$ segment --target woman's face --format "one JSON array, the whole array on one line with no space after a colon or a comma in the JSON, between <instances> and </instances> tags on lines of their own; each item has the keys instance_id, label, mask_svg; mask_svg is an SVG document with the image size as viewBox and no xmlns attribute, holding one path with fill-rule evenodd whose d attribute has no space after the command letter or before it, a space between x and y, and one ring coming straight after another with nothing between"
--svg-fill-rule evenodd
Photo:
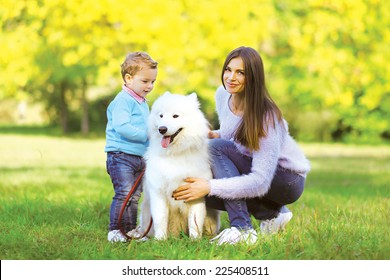
<instances>
[{"instance_id":1,"label":"woman's face","mask_svg":"<svg viewBox=\"0 0 390 280\"><path fill-rule=\"evenodd\" d=\"M242 93L244 90L245 76L244 69L244 65L243 60L239 57L237 57L230 60L230 61L226 67L223 74L223 79L224 85L226 89L229 93L234 94Z\"/></svg>"}]
</instances>

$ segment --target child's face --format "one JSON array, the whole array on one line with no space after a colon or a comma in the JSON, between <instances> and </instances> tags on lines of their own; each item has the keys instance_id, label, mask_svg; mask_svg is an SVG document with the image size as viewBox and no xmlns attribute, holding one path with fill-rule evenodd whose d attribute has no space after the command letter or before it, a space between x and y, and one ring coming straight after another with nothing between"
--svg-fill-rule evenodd
<instances>
[{"instance_id":1,"label":"child's face","mask_svg":"<svg viewBox=\"0 0 390 280\"><path fill-rule=\"evenodd\" d=\"M125 77L125 85L132 90L138 95L142 97L144 97L150 92L151 92L154 87L154 84L156 80L157 74L157 69L145 68L141 69L143 70L138 71L135 75L131 76L130 74L126 74Z\"/></svg>"}]
</instances>

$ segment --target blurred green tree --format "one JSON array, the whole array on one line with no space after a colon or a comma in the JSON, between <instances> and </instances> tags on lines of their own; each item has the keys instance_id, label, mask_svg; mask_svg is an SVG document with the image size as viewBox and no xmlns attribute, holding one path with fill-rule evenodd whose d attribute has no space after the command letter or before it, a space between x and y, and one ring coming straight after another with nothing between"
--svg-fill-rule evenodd
<instances>
[{"instance_id":1,"label":"blurred green tree","mask_svg":"<svg viewBox=\"0 0 390 280\"><path fill-rule=\"evenodd\" d=\"M267 82L272 95L284 111L294 136L300 140L313 141L382 141L390 138L389 55L388 47L390 36L390 12L383 0L312 0L298 1L276 0L252 0L212 1L170 0L162 2L155 0L134 1L96 0L53 0L19 1L4 0L0 11L1 25L0 38L3 48L0 54L0 98L11 98L21 99L28 94L45 103L51 120L61 125L64 132L76 128L87 134L90 126L90 104L101 104L93 101L113 93L120 88L119 65L128 52L139 50L148 52L159 64L159 72L154 92L149 96L150 102L166 90L184 94L196 91L203 104L202 108L214 126L218 126L214 106L214 91L220 83L221 67L226 56L232 49L242 45L252 46L260 52L265 62ZM100 119L94 114L93 121ZM103 121L105 112L101 112Z\"/></svg>"}]
</instances>

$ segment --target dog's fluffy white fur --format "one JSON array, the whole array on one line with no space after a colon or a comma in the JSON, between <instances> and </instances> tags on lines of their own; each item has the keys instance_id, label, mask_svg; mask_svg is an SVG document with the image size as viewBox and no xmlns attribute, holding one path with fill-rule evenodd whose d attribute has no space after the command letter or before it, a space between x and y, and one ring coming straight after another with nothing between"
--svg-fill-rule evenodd
<instances>
[{"instance_id":1,"label":"dog's fluffy white fur","mask_svg":"<svg viewBox=\"0 0 390 280\"><path fill-rule=\"evenodd\" d=\"M197 95L193 93L187 96L167 92L154 102L149 118L149 130L150 144L145 156L146 162L146 168L143 185L144 198L141 207L141 227L137 232L145 232L152 216L153 220L152 227L148 234L149 237L154 237L159 240L165 239L169 236L178 236L182 230L193 239L201 238L203 231L208 235L215 235L219 229L219 215L217 210L210 209L206 210L204 198L185 203L181 200L175 200L172 196L173 191L184 183L184 178L193 177L208 179L212 178L208 154L207 135L209 130L207 121L200 109Z\"/></svg>"}]
</instances>

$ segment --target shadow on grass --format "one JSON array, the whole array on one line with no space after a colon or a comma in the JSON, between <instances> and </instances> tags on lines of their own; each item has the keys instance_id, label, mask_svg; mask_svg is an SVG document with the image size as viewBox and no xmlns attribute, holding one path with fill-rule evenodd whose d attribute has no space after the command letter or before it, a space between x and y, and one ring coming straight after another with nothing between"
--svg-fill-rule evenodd
<instances>
[{"instance_id":1,"label":"shadow on grass","mask_svg":"<svg viewBox=\"0 0 390 280\"><path fill-rule=\"evenodd\" d=\"M60 128L55 126L47 126L25 125L9 125L11 126L4 125L0 125L0 134L8 134L27 135L25 136L31 135L35 135L56 136L62 136L63 134Z\"/></svg>"},{"instance_id":2,"label":"shadow on grass","mask_svg":"<svg viewBox=\"0 0 390 280\"><path fill-rule=\"evenodd\" d=\"M0 125L0 134L7 135L13 135L36 136L48 136L59 137L82 138L91 138L89 139L97 138L101 138L105 136L105 128L98 129L100 130L95 129L86 134L82 134L81 132L77 131L75 132L73 131L66 133L64 133L61 128L62 127L49 125L44 126L30 125Z\"/></svg>"}]
</instances>

